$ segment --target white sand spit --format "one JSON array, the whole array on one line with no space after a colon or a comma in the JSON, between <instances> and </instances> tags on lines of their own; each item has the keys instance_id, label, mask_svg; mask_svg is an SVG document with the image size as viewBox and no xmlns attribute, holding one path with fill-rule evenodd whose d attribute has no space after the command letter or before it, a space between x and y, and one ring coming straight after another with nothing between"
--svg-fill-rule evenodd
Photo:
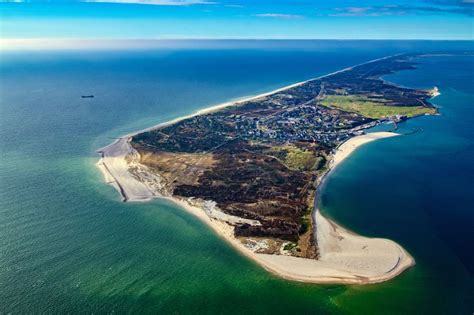
<instances>
[{"instance_id":1,"label":"white sand spit","mask_svg":"<svg viewBox=\"0 0 474 315\"><path fill-rule=\"evenodd\" d=\"M123 201L145 201L157 197L171 200L197 217L209 226L220 236L240 252L274 274L289 280L317 283L340 283L363 284L382 282L391 279L415 264L414 260L399 244L387 239L367 238L348 231L324 216L316 208L313 218L320 259L309 259L280 255L257 254L245 246L234 236L232 224L239 223L241 219L224 214L212 206L212 201L202 201L171 196L162 184L160 176L141 164L139 154L130 144L131 137L142 132L164 127L190 117L207 113L231 106L235 106L252 99L258 99L305 83L306 81L273 91L235 102L230 102L208 108L191 115L180 118L124 136L108 146L98 150L102 157L97 164L104 176L105 181L110 184L121 194ZM330 170L332 170L360 146L375 140L399 135L391 132L377 132L354 137L345 142L337 148L330 163ZM339 71L345 71L353 67Z\"/></svg>"},{"instance_id":2,"label":"white sand spit","mask_svg":"<svg viewBox=\"0 0 474 315\"><path fill-rule=\"evenodd\" d=\"M167 196L160 191L159 178L147 172L146 167L138 165L139 155L130 145L130 138L121 138L110 145L98 151L103 155L97 164L103 173L106 182L112 185L118 190L124 201L145 201L157 197L168 199L176 203L200 219L241 253L250 258L272 273L289 280L316 283L339 283L362 284L382 282L393 278L415 263L413 258L399 245L389 239L371 238L360 236L345 229L325 217L317 209L315 215L316 237L320 256L318 260L293 257L284 255L271 255L254 253L233 236L233 227L224 221L212 216L204 209L203 204L195 200ZM390 132L380 132L367 134L350 139L339 147L336 151L331 164L332 169L346 158L356 149L362 145L375 140L398 135ZM132 174L129 169L142 167L142 171L137 175L136 169Z\"/></svg>"}]
</instances>

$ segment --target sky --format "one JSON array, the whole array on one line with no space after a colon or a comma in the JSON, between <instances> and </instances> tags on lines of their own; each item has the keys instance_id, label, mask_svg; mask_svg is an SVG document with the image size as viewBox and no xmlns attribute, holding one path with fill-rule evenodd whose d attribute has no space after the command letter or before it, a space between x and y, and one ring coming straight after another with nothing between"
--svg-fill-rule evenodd
<instances>
[{"instance_id":1,"label":"sky","mask_svg":"<svg viewBox=\"0 0 474 315\"><path fill-rule=\"evenodd\" d=\"M2 40L23 39L447 39L451 40L466 39L473 39L474 25L474 0L403 0L395 1L375 0L365 1L341 0L149 0L0 0L0 31Z\"/></svg>"}]
</instances>

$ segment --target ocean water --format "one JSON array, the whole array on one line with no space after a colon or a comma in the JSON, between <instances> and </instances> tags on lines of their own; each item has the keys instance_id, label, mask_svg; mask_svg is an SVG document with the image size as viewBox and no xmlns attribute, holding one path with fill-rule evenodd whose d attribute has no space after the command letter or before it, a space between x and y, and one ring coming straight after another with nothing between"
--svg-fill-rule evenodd
<instances>
[{"instance_id":1,"label":"ocean water","mask_svg":"<svg viewBox=\"0 0 474 315\"><path fill-rule=\"evenodd\" d=\"M421 87L439 86L442 94L433 101L440 107L441 115L414 119L400 125L400 132L419 131L410 135L381 140L361 148L333 173L320 197L323 211L343 225L363 234L392 238L403 245L417 260L417 266L392 281L369 286L316 285L296 283L276 278L233 250L196 219L171 203L158 200L147 203L122 203L114 190L106 185L94 165L99 159L94 150L111 142L115 137L171 119L217 103L259 93L386 55L405 51L472 49L472 43L446 42L288 42L252 43L210 46L203 49L181 47L134 51L1 52L0 68L0 313L64 312L105 313L119 312L232 313L404 314L470 314L473 310L472 292L474 191L472 186L474 151L473 57L423 57L418 70L387 76L388 80L408 86ZM82 99L81 95L95 94L94 99Z\"/></svg>"}]
</instances>

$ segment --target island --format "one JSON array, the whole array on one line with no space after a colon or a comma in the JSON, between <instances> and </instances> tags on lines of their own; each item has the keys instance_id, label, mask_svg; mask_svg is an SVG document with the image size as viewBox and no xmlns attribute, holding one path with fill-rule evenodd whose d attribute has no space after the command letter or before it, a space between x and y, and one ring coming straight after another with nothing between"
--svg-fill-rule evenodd
<instances>
[{"instance_id":1,"label":"island","mask_svg":"<svg viewBox=\"0 0 474 315\"><path fill-rule=\"evenodd\" d=\"M154 198L165 198L171 200L199 218L240 252L274 274L289 280L316 283L336 283L365 284L386 281L398 275L416 263L411 255L393 240L360 236L344 228L322 214L316 202L319 190L330 172L352 152L360 146L374 140L399 135L394 132L365 132L370 128L385 122L397 123L421 115L437 114L437 110L429 100L439 94L438 89L420 90L398 86L382 79L384 75L416 68L416 54L401 54L381 58L247 99L223 104L119 138L112 144L97 151L102 155L98 165L104 174L105 180L119 191L124 201L145 201Z\"/></svg>"}]
</instances>

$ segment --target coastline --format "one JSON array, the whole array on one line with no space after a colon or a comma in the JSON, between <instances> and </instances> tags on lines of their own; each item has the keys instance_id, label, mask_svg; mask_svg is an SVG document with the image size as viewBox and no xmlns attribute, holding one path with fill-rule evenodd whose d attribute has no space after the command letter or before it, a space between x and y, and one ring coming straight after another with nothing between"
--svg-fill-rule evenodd
<instances>
[{"instance_id":1,"label":"coastline","mask_svg":"<svg viewBox=\"0 0 474 315\"><path fill-rule=\"evenodd\" d=\"M401 246L390 240L378 238L369 238L358 235L340 226L335 222L323 216L317 208L312 212L316 228L316 236L321 257L317 260L281 255L256 254L246 247L233 235L233 228L224 222L210 217L202 208L187 199L163 195L153 190L152 184L146 186L142 177L140 181L128 172L130 165L136 163L129 156L137 154L129 143L129 138L122 138L101 150L102 156L97 165L101 170L107 183L113 186L121 195L123 201L146 201L155 198L162 198L173 202L195 216L211 228L214 232L242 254L249 258L273 274L288 280L312 283L357 284L365 284L383 282L393 278L415 264L414 260ZM318 187L325 183L328 174L353 152L362 145L376 140L399 135L391 132L377 132L354 137L343 143L336 151L326 174L320 182Z\"/></svg>"},{"instance_id":2,"label":"coastline","mask_svg":"<svg viewBox=\"0 0 474 315\"><path fill-rule=\"evenodd\" d=\"M283 91L299 86L311 81L320 79L353 69L355 67L372 63L402 55L402 53L390 55L354 65L349 67L306 80L295 83L256 95L239 98L207 107L185 116L181 116L171 120L143 129L127 134L118 138L116 142L124 138L128 138L141 133L165 127L186 119L205 114L210 113L232 106L237 106L245 102L256 100ZM106 146L96 151L100 153L102 149L103 149L109 146Z\"/></svg>"},{"instance_id":3,"label":"coastline","mask_svg":"<svg viewBox=\"0 0 474 315\"><path fill-rule=\"evenodd\" d=\"M111 144L98 150L101 157L97 164L102 173L107 184L111 185L122 195L122 201L147 201L157 197L170 200L198 218L212 228L217 235L221 237L241 253L272 273L288 280L315 283L364 284L388 281L415 264L414 259L398 244L388 239L363 237L344 228L321 214L316 204L312 215L315 228L315 236L318 244L319 254L318 260L282 255L272 255L255 253L241 243L234 235L232 226L209 215L202 205L193 200L172 196L161 189L160 177L139 163L140 155L130 144L131 138L136 134L164 127L194 116L216 111L229 106L235 106L247 101L257 99L321 78L352 69L354 66L319 77L297 83L265 93L235 101L228 102L200 110L193 114L181 117L120 137ZM380 139L399 135L391 132L375 132L351 138L338 147L332 157L328 169L317 184L317 192L323 186L328 176L341 162L362 145ZM393 57L389 56L364 63L365 64Z\"/></svg>"}]
</instances>

